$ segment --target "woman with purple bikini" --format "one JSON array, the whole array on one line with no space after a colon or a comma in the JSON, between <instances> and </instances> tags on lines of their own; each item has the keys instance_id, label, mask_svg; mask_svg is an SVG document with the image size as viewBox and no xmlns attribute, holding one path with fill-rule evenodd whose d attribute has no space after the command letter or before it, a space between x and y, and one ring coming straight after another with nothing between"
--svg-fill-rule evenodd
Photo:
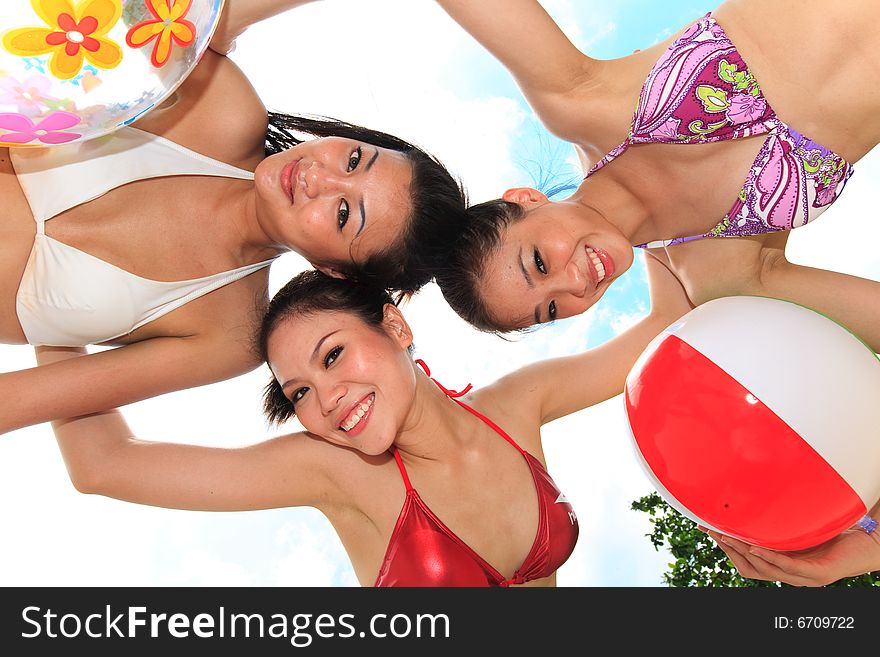
<instances>
[{"instance_id":1,"label":"woman with purple bikini","mask_svg":"<svg viewBox=\"0 0 880 657\"><path fill-rule=\"evenodd\" d=\"M587 175L567 199L553 202L534 188L507 189L500 198L470 207L470 221L436 277L446 299L459 315L481 330L505 332L583 313L633 264L635 247L671 270L695 306L725 295L753 295L780 298L808 306L844 324L880 352L880 282L792 263L784 255L789 232L819 217L841 193L857 162L880 141L880 90L868 81L880 71L880 3L856 0L833 7L818 0L729 0L655 45L617 59L597 60L578 50L536 0L437 0L444 10L508 68L536 113L551 132L574 145ZM856 528L803 555L775 553L725 538L721 545L744 576L815 586L878 567L876 533Z\"/></svg>"}]
</instances>

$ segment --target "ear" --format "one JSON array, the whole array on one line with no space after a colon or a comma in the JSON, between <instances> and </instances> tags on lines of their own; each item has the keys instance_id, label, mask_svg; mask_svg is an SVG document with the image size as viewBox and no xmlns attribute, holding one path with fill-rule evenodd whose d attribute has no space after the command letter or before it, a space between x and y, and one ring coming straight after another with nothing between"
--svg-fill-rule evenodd
<instances>
[{"instance_id":1,"label":"ear","mask_svg":"<svg viewBox=\"0 0 880 657\"><path fill-rule=\"evenodd\" d=\"M332 278L343 279L347 277L340 271L331 266L325 266L311 263L312 267L319 271L325 275Z\"/></svg>"},{"instance_id":2,"label":"ear","mask_svg":"<svg viewBox=\"0 0 880 657\"><path fill-rule=\"evenodd\" d=\"M391 338L400 344L402 347L407 348L412 344L412 332L409 326L399 308L394 305L389 303L384 305L383 312L383 325Z\"/></svg>"},{"instance_id":3,"label":"ear","mask_svg":"<svg viewBox=\"0 0 880 657\"><path fill-rule=\"evenodd\" d=\"M549 202L547 196L538 190L526 187L514 188L506 190L502 196L503 200L523 206L526 209L531 209Z\"/></svg>"}]
</instances>

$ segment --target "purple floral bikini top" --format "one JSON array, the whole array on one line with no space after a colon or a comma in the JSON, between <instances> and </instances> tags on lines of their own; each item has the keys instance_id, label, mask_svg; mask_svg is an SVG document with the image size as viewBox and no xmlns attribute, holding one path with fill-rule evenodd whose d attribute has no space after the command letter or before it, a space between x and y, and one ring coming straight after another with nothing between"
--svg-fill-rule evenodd
<instances>
[{"instance_id":1,"label":"purple floral bikini top","mask_svg":"<svg viewBox=\"0 0 880 657\"><path fill-rule=\"evenodd\" d=\"M629 137L589 170L585 178L614 160L632 144L651 143L703 143L742 138L767 133L767 137L752 166L734 204L722 220L708 233L637 245L641 248L667 246L705 237L733 237L755 235L796 228L814 220L836 199L853 171L853 166L838 155L800 134L777 117L735 47L715 19L708 13L675 41L654 66L641 90Z\"/></svg>"}]
</instances>

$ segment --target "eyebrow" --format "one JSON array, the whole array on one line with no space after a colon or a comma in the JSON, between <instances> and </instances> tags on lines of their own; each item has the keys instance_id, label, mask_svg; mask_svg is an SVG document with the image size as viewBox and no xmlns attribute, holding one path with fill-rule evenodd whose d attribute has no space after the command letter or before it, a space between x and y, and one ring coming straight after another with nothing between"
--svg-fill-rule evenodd
<instances>
[{"instance_id":1,"label":"eyebrow","mask_svg":"<svg viewBox=\"0 0 880 657\"><path fill-rule=\"evenodd\" d=\"M340 330L334 330L323 337L318 341L310 357L310 361L314 361L316 358L322 346L326 340L339 331ZM281 384L281 388L282 390L286 389L289 384L295 381L296 377L295 377L288 380Z\"/></svg>"},{"instance_id":2,"label":"eyebrow","mask_svg":"<svg viewBox=\"0 0 880 657\"><path fill-rule=\"evenodd\" d=\"M520 247L517 260L522 274L529 288L534 289L534 283L530 275L527 270L522 258L522 247ZM535 305L534 315L535 323L540 324L540 303Z\"/></svg>"},{"instance_id":3,"label":"eyebrow","mask_svg":"<svg viewBox=\"0 0 880 657\"><path fill-rule=\"evenodd\" d=\"M359 200L359 206L361 217L361 225L356 233L355 237L359 236L365 227L366 221L365 204L364 206L363 196ZM365 166L365 172L368 172L375 162L379 155L379 151L377 147L375 152Z\"/></svg>"},{"instance_id":4,"label":"eyebrow","mask_svg":"<svg viewBox=\"0 0 880 657\"><path fill-rule=\"evenodd\" d=\"M363 230L365 226L366 222L366 218L364 202L363 197L360 197L359 202L359 207L361 218L361 222L359 227L356 233L355 238L359 236Z\"/></svg>"},{"instance_id":5,"label":"eyebrow","mask_svg":"<svg viewBox=\"0 0 880 657\"><path fill-rule=\"evenodd\" d=\"M378 157L379 155L379 151L377 147L371 159L367 162L365 169L365 171L369 171Z\"/></svg>"},{"instance_id":6,"label":"eyebrow","mask_svg":"<svg viewBox=\"0 0 880 657\"><path fill-rule=\"evenodd\" d=\"M529 288L533 288L535 287L531 277L528 272L522 258L522 248L521 246L518 255L518 263L523 276Z\"/></svg>"}]
</instances>

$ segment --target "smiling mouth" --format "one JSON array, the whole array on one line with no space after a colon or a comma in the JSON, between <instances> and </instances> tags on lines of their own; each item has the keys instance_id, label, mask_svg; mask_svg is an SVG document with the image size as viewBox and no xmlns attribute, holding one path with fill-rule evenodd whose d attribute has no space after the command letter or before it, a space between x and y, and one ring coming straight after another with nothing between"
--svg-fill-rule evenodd
<instances>
[{"instance_id":1,"label":"smiling mouth","mask_svg":"<svg viewBox=\"0 0 880 657\"><path fill-rule=\"evenodd\" d=\"M595 286L597 287L605 281L610 279L615 272L615 267L614 262L609 254L602 249L585 246L585 250L592 267L591 277L595 278Z\"/></svg>"},{"instance_id":2,"label":"smiling mouth","mask_svg":"<svg viewBox=\"0 0 880 657\"><path fill-rule=\"evenodd\" d=\"M295 189L293 184L299 165L299 160L296 160L286 165L282 170L280 178L280 183L283 190L290 200L291 204L293 204L295 195Z\"/></svg>"},{"instance_id":3,"label":"smiling mouth","mask_svg":"<svg viewBox=\"0 0 880 657\"><path fill-rule=\"evenodd\" d=\"M596 287L605 279L606 273L604 265L598 255L593 248L587 246L585 249L589 259L595 273L595 277Z\"/></svg>"},{"instance_id":4,"label":"smiling mouth","mask_svg":"<svg viewBox=\"0 0 880 657\"><path fill-rule=\"evenodd\" d=\"M375 400L375 393L371 393L363 399L349 411L339 426L342 431L348 433L359 427L364 418L368 416Z\"/></svg>"}]
</instances>

